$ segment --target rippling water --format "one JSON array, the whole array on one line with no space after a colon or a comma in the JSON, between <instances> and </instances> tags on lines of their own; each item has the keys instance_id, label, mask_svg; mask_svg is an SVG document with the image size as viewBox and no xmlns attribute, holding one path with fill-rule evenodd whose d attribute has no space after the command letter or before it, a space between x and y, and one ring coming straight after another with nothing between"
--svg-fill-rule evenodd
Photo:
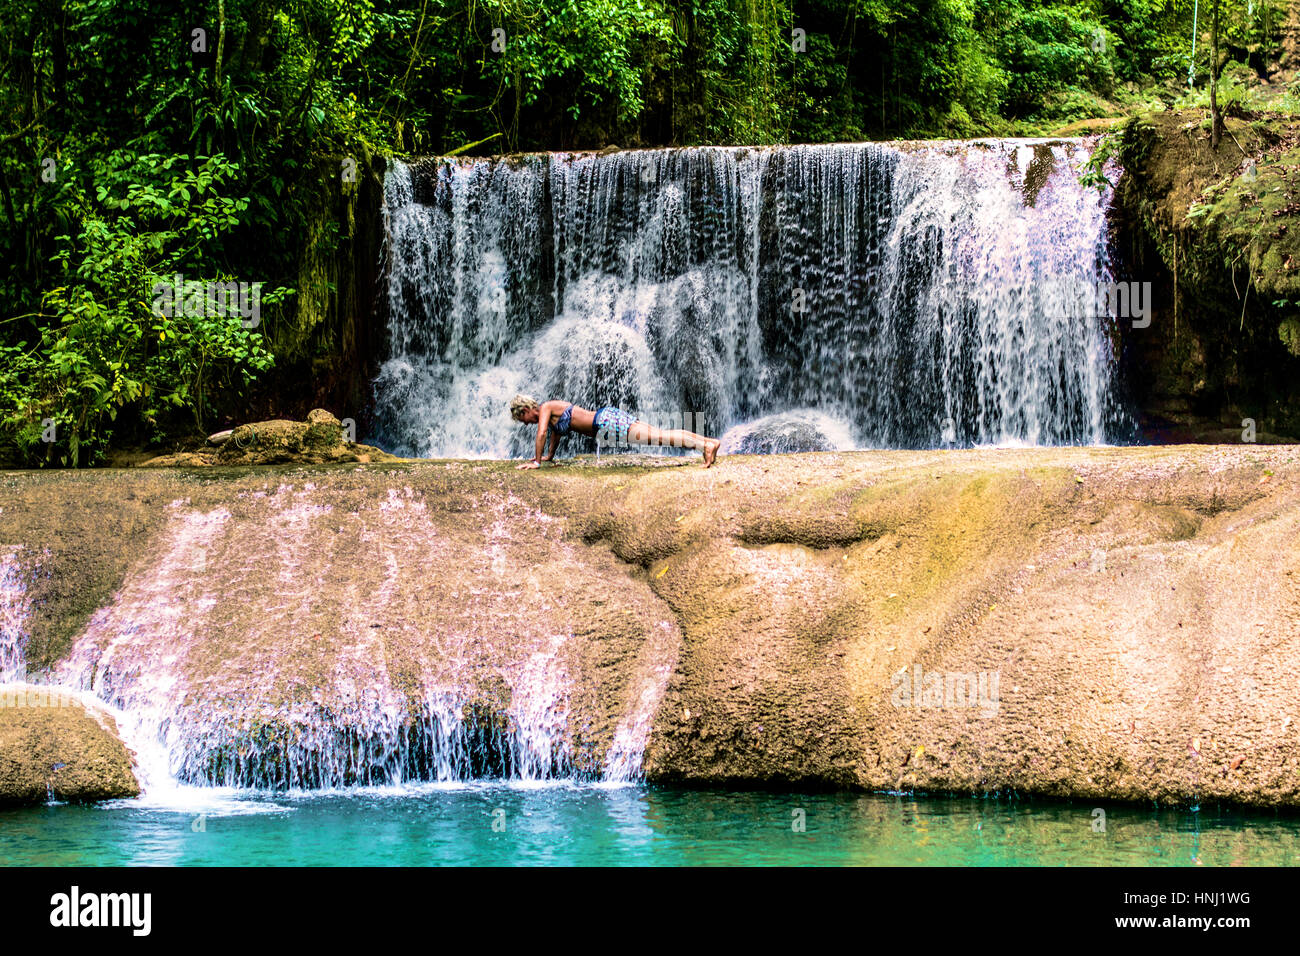
<instances>
[{"instance_id":1,"label":"rippling water","mask_svg":"<svg viewBox=\"0 0 1300 956\"><path fill-rule=\"evenodd\" d=\"M354 865L940 865L948 866L1079 865L1259 866L1300 864L1300 818L1263 813L1106 808L1104 833L1091 805L963 798L918 799L878 795L676 791L630 786L441 784L410 788L381 788L275 798L195 788L184 803L172 807L121 802L100 807L52 806L0 814L0 856L10 865L216 865L239 866Z\"/></svg>"}]
</instances>

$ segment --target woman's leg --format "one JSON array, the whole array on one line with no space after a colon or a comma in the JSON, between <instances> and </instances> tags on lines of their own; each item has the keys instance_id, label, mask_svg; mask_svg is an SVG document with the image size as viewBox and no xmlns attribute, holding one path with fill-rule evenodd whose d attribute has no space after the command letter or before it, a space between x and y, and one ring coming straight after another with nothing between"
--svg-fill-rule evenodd
<instances>
[{"instance_id":1,"label":"woman's leg","mask_svg":"<svg viewBox=\"0 0 1300 956\"><path fill-rule=\"evenodd\" d=\"M628 429L628 441L640 444L690 448L704 452L705 467L710 467L715 461L720 440L710 438L682 429L661 429L637 420Z\"/></svg>"}]
</instances>

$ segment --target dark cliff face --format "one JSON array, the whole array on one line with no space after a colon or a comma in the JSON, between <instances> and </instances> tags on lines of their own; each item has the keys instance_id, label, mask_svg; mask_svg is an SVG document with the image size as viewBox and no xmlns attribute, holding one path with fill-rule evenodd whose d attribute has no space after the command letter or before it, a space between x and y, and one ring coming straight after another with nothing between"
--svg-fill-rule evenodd
<instances>
[{"instance_id":1,"label":"dark cliff face","mask_svg":"<svg viewBox=\"0 0 1300 956\"><path fill-rule=\"evenodd\" d=\"M1149 441L1240 441L1251 419L1259 440L1300 436L1300 221L1300 123L1280 116L1228 120L1228 135L1214 152L1199 111L1169 111L1138 118L1123 127L1120 157L1124 170L1112 208L1112 246L1120 280L1152 283L1152 322L1146 329L1122 328L1125 375L1142 416L1142 437Z\"/></svg>"},{"instance_id":2,"label":"dark cliff face","mask_svg":"<svg viewBox=\"0 0 1300 956\"><path fill-rule=\"evenodd\" d=\"M264 330L276 354L276 367L262 379L249 402L245 419L277 418L303 419L311 408L325 407L342 419L353 418L360 434L368 427L370 386L383 345L386 325L385 302L377 293L384 268L383 179L386 163L382 157L367 155L327 159L320 163L320 183L310 221L301 242L297 282L296 308L290 322Z\"/></svg>"}]
</instances>

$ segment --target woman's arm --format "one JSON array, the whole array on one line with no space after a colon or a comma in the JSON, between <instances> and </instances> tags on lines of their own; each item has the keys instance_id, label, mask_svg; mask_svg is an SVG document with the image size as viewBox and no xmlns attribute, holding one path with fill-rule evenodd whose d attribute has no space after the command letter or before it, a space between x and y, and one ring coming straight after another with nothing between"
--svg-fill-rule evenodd
<instances>
[{"instance_id":1,"label":"woman's arm","mask_svg":"<svg viewBox=\"0 0 1300 956\"><path fill-rule=\"evenodd\" d=\"M553 431L550 432L549 448L548 452L542 460L547 461L553 461L560 438L560 436Z\"/></svg>"},{"instance_id":2,"label":"woman's arm","mask_svg":"<svg viewBox=\"0 0 1300 956\"><path fill-rule=\"evenodd\" d=\"M535 445L535 454L533 459L516 467L521 469L538 468L545 448L546 440L555 406L560 403L549 401L540 405L537 426L538 430Z\"/></svg>"},{"instance_id":3,"label":"woman's arm","mask_svg":"<svg viewBox=\"0 0 1300 956\"><path fill-rule=\"evenodd\" d=\"M554 403L549 401L542 404L539 409L538 430L535 445L535 453L533 461L539 463L542 458L553 412Z\"/></svg>"}]
</instances>

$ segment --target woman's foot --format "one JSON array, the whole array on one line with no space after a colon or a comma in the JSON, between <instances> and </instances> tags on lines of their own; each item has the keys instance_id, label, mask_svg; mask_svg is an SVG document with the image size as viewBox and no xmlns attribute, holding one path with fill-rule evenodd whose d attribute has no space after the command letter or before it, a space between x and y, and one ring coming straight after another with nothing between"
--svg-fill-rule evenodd
<instances>
[{"instance_id":1,"label":"woman's foot","mask_svg":"<svg viewBox=\"0 0 1300 956\"><path fill-rule=\"evenodd\" d=\"M716 439L708 440L703 453L705 466L707 468L712 466L716 459L720 445L720 441Z\"/></svg>"}]
</instances>

